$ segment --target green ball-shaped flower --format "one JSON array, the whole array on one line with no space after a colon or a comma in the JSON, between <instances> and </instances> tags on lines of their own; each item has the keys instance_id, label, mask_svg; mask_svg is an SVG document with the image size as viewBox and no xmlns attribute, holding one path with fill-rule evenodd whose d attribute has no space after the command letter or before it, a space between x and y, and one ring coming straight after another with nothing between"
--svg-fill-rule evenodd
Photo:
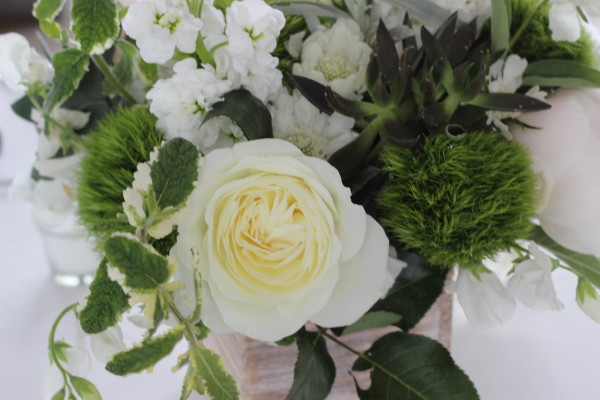
<instances>
[{"instance_id":1,"label":"green ball-shaped flower","mask_svg":"<svg viewBox=\"0 0 600 400\"><path fill-rule=\"evenodd\" d=\"M518 144L502 140L496 133L481 132L464 135L461 140L447 135L439 135L428 139L420 152L414 153L404 148L389 146L382 152L381 158L385 165L385 170L391 174L391 183L380 192L377 200L382 212L381 222L395 240L417 249L434 265L449 267L480 261L512 247L517 239L527 238L532 226L530 220L534 215L536 204L536 182L527 151Z\"/></svg>"},{"instance_id":2,"label":"green ball-shaped flower","mask_svg":"<svg viewBox=\"0 0 600 400\"><path fill-rule=\"evenodd\" d=\"M134 228L129 224L123 210L123 191L132 184L138 163L148 161L150 152L163 141L163 134L155 128L156 118L144 107L122 108L106 116L89 136L89 140L84 144L86 156L82 159L78 192L79 212L80 221L87 229L89 233L98 239L98 246L101 247L105 239L115 232L133 232Z\"/></svg>"}]
</instances>

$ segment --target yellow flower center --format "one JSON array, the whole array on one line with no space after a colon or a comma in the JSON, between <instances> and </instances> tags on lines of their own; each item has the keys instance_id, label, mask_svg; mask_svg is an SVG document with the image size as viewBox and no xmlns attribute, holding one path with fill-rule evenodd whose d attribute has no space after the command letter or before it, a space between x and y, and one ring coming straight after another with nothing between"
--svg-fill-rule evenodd
<instances>
[{"instance_id":1,"label":"yellow flower center","mask_svg":"<svg viewBox=\"0 0 600 400\"><path fill-rule=\"evenodd\" d=\"M319 59L315 68L318 71L322 72L325 78L328 82L337 79L344 79L356 72L356 69L351 66L344 58L338 57L334 57L324 56Z\"/></svg>"}]
</instances>

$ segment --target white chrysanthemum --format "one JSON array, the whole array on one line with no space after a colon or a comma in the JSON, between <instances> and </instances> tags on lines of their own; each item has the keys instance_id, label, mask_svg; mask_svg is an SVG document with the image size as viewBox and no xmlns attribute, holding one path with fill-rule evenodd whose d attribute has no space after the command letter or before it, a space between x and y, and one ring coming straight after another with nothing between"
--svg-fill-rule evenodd
<instances>
[{"instance_id":1,"label":"white chrysanthemum","mask_svg":"<svg viewBox=\"0 0 600 400\"><path fill-rule=\"evenodd\" d=\"M557 297L551 275L552 271L552 259L536 245L532 242L529 246L529 250L534 259L527 260L520 263L515 267L515 272L508 281L507 290L511 294L527 307L539 310L560 310L565 307Z\"/></svg>"},{"instance_id":2,"label":"white chrysanthemum","mask_svg":"<svg viewBox=\"0 0 600 400\"><path fill-rule=\"evenodd\" d=\"M596 14L600 13L600 5L597 0L551 0L552 4L549 13L549 26L552 33L552 39L556 41L568 41L573 42L578 40L581 35L581 22L579 13L577 7L581 8L583 12L588 12Z\"/></svg>"},{"instance_id":3,"label":"white chrysanthemum","mask_svg":"<svg viewBox=\"0 0 600 400\"><path fill-rule=\"evenodd\" d=\"M322 113L305 98L297 93L292 97L284 88L270 106L271 114L273 118L273 132L275 138L284 139L296 145L306 155L326 159L334 152L354 139L356 135L352 131L354 124L354 119L335 113L330 116Z\"/></svg>"},{"instance_id":4,"label":"white chrysanthemum","mask_svg":"<svg viewBox=\"0 0 600 400\"><path fill-rule=\"evenodd\" d=\"M0 75L10 90L18 92L24 92L26 88L23 83L49 82L53 78L54 72L51 65L48 60L36 52L29 44L25 37L17 33L12 32L0 35Z\"/></svg>"},{"instance_id":5,"label":"white chrysanthemum","mask_svg":"<svg viewBox=\"0 0 600 400\"><path fill-rule=\"evenodd\" d=\"M505 323L512 315L516 307L516 303L495 273L481 273L478 278L472 274L470 270L461 268L458 273L456 281L446 285L446 291L450 293L456 293L459 302L466 316L470 323L477 326L488 327Z\"/></svg>"},{"instance_id":6,"label":"white chrysanthemum","mask_svg":"<svg viewBox=\"0 0 600 400\"><path fill-rule=\"evenodd\" d=\"M363 35L359 27L354 21L347 19L338 19L334 25L328 29L323 28L310 35L303 44L300 63L294 64L293 69L294 74L307 77L325 85L331 86L334 91L345 97L359 99L365 90L365 74L372 50L364 41Z\"/></svg>"},{"instance_id":7,"label":"white chrysanthemum","mask_svg":"<svg viewBox=\"0 0 600 400\"><path fill-rule=\"evenodd\" d=\"M488 77L488 88L491 93L514 93L521 87L523 74L528 64L526 59L522 58L512 53L506 60L499 60L490 67L490 74ZM502 121L508 118L516 118L522 113L516 112L490 111L485 111L488 117L487 124L493 124L503 134L506 139L513 140L508 126ZM541 91L537 85L529 89L525 94L528 96L536 98L540 100L544 100L548 93Z\"/></svg>"},{"instance_id":8,"label":"white chrysanthemum","mask_svg":"<svg viewBox=\"0 0 600 400\"><path fill-rule=\"evenodd\" d=\"M185 53L195 53L197 35L202 27L202 22L190 13L187 4L184 0L143 0L132 5L129 9L122 23L124 30L128 35L136 40L136 44L144 61L151 63L164 63L172 57L176 48Z\"/></svg>"},{"instance_id":9,"label":"white chrysanthemum","mask_svg":"<svg viewBox=\"0 0 600 400\"><path fill-rule=\"evenodd\" d=\"M165 133L166 138L182 137L196 144L202 149L213 145L218 137L218 132L208 129L200 129L207 111L211 109L213 104L222 100L222 96L231 90L231 85L229 81L217 78L213 67L204 64L203 69L197 69L194 59L188 58L176 64L174 68L175 73L171 78L157 81L153 88L148 92L147 97L151 102L150 111L158 117L157 127Z\"/></svg>"}]
</instances>

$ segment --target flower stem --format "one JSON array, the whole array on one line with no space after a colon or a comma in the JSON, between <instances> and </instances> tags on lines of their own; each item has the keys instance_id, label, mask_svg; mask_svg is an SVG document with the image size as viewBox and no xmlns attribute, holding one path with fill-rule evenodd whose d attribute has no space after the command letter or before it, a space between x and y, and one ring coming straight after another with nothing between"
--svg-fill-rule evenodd
<instances>
[{"instance_id":1,"label":"flower stem","mask_svg":"<svg viewBox=\"0 0 600 400\"><path fill-rule=\"evenodd\" d=\"M69 380L68 378L70 374L62 365L56 351L55 340L55 334L58 326L60 322L66 314L75 309L78 303L74 303L63 310L58 316L54 322L52 326L51 330L49 334L49 349L51 361L56 364L57 367L63 376L64 381L66 386L70 389Z\"/></svg>"},{"instance_id":2,"label":"flower stem","mask_svg":"<svg viewBox=\"0 0 600 400\"><path fill-rule=\"evenodd\" d=\"M108 81L112 84L115 89L117 89L128 102L133 105L138 104L137 100L134 97L119 81L117 77L113 73L104 59L99 55L93 55L92 59L95 64L102 72Z\"/></svg>"},{"instance_id":3,"label":"flower stem","mask_svg":"<svg viewBox=\"0 0 600 400\"><path fill-rule=\"evenodd\" d=\"M510 50L523 34L533 18L537 13L542 6L546 4L550 0L541 0L528 16L525 19L515 34L511 39L506 52L507 54Z\"/></svg>"}]
</instances>

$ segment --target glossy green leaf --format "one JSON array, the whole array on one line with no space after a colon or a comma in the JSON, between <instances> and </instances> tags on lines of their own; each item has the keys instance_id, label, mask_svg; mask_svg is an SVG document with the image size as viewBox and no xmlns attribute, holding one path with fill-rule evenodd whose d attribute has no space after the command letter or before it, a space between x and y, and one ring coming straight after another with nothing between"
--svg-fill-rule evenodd
<instances>
[{"instance_id":1,"label":"glossy green leaf","mask_svg":"<svg viewBox=\"0 0 600 400\"><path fill-rule=\"evenodd\" d=\"M373 311L365 314L357 321L351 325L347 326L342 332L342 335L345 335L365 330L381 328L396 324L400 322L403 316L390 312L384 311Z\"/></svg>"},{"instance_id":2,"label":"glossy green leaf","mask_svg":"<svg viewBox=\"0 0 600 400\"><path fill-rule=\"evenodd\" d=\"M204 347L195 346L190 351L190 368L184 384L190 386L199 394L208 394L212 400L235 400L240 398L240 394L235 379L224 369L222 359L212 351Z\"/></svg>"},{"instance_id":3,"label":"glossy green leaf","mask_svg":"<svg viewBox=\"0 0 600 400\"><path fill-rule=\"evenodd\" d=\"M83 378L75 376L71 376L70 380L73 387L82 400L103 400L97 388L89 381Z\"/></svg>"},{"instance_id":4,"label":"glossy green leaf","mask_svg":"<svg viewBox=\"0 0 600 400\"><path fill-rule=\"evenodd\" d=\"M350 16L345 12L338 8L321 3L308 1L276 1L269 4L270 6L279 10L288 15L296 15L311 16L335 18L349 18Z\"/></svg>"},{"instance_id":5,"label":"glossy green leaf","mask_svg":"<svg viewBox=\"0 0 600 400\"><path fill-rule=\"evenodd\" d=\"M379 310L391 312L403 317L397 325L405 331L412 329L422 318L430 308L442 292L447 271L430 265L424 257L415 252L399 252L397 258L407 263L407 266L403 269L385 298L376 303L372 310Z\"/></svg>"},{"instance_id":6,"label":"glossy green leaf","mask_svg":"<svg viewBox=\"0 0 600 400\"><path fill-rule=\"evenodd\" d=\"M505 51L508 49L510 37L511 13L511 5L509 0L492 0L491 37L491 44L492 52Z\"/></svg>"},{"instance_id":7,"label":"glossy green leaf","mask_svg":"<svg viewBox=\"0 0 600 400\"><path fill-rule=\"evenodd\" d=\"M123 284L131 289L142 290L151 290L168 281L174 271L174 267L170 263L168 259L155 251L151 246L143 244L133 235L117 233L106 240L104 247L105 255L108 260L110 265L117 268L125 277Z\"/></svg>"},{"instance_id":8,"label":"glossy green leaf","mask_svg":"<svg viewBox=\"0 0 600 400\"><path fill-rule=\"evenodd\" d=\"M107 370L116 375L123 376L133 373L137 373L152 367L159 361L171 353L177 343L182 339L185 329L183 324L174 328L162 335L144 340L142 343L128 350L116 354L106 366Z\"/></svg>"},{"instance_id":9,"label":"glossy green leaf","mask_svg":"<svg viewBox=\"0 0 600 400\"><path fill-rule=\"evenodd\" d=\"M371 386L365 390L357 388L361 400L475 400L479 399L476 389L465 373L457 366L446 349L439 343L431 339L421 336L395 332L378 339L366 353L369 361L361 358L354 363L353 370L362 371L372 369L371 376Z\"/></svg>"},{"instance_id":10,"label":"glossy green leaf","mask_svg":"<svg viewBox=\"0 0 600 400\"><path fill-rule=\"evenodd\" d=\"M332 107L329 103L326 96L327 87L311 79L291 74L288 74L295 88L308 100L322 112L331 115L334 111ZM368 80L369 74L368 73L367 78Z\"/></svg>"},{"instance_id":11,"label":"glossy green leaf","mask_svg":"<svg viewBox=\"0 0 600 400\"><path fill-rule=\"evenodd\" d=\"M350 100L343 97L337 94L328 86L325 90L325 96L330 106L336 111L341 114L356 118L359 117L375 116L383 110L377 105L372 103Z\"/></svg>"},{"instance_id":12,"label":"glossy green leaf","mask_svg":"<svg viewBox=\"0 0 600 400\"><path fill-rule=\"evenodd\" d=\"M600 70L569 60L550 59L535 62L528 64L523 76L523 85L536 85L550 87L600 87Z\"/></svg>"},{"instance_id":13,"label":"glossy green leaf","mask_svg":"<svg viewBox=\"0 0 600 400\"><path fill-rule=\"evenodd\" d=\"M71 0L72 5L71 14L72 31L75 38L80 44L82 52L89 54L101 54L111 47L115 39L119 33L119 22L117 12L117 6L115 0Z\"/></svg>"},{"instance_id":14,"label":"glossy green leaf","mask_svg":"<svg viewBox=\"0 0 600 400\"><path fill-rule=\"evenodd\" d=\"M336 373L335 365L329 353L324 339L319 333L313 332L308 332L303 329L297 333L298 358L294 370L294 379L292 387L285 400L321 400L326 398L330 391L334 381Z\"/></svg>"},{"instance_id":15,"label":"glossy green leaf","mask_svg":"<svg viewBox=\"0 0 600 400\"><path fill-rule=\"evenodd\" d=\"M55 73L50 91L44 105L45 110L49 112L56 106L60 105L74 93L83 77L88 69L89 63L89 57L84 53L77 49L71 48L55 54L52 59L52 63Z\"/></svg>"},{"instance_id":16,"label":"glossy green leaf","mask_svg":"<svg viewBox=\"0 0 600 400\"><path fill-rule=\"evenodd\" d=\"M429 0L382 0L386 3L399 7L406 12L412 17L428 26L437 27L450 17L451 13L450 11L440 6Z\"/></svg>"},{"instance_id":17,"label":"glossy green leaf","mask_svg":"<svg viewBox=\"0 0 600 400\"><path fill-rule=\"evenodd\" d=\"M382 20L380 20L377 28L375 46L375 50L378 66L384 80L390 84L393 92L395 95L400 90L399 85L400 77L399 62L400 64L398 53L394 41Z\"/></svg>"},{"instance_id":18,"label":"glossy green leaf","mask_svg":"<svg viewBox=\"0 0 600 400\"><path fill-rule=\"evenodd\" d=\"M556 242L545 233L541 227L535 227L529 238L540 246L549 250L570 267L598 288L600 288L600 257L597 256L584 254L573 251L566 248Z\"/></svg>"},{"instance_id":19,"label":"glossy green leaf","mask_svg":"<svg viewBox=\"0 0 600 400\"><path fill-rule=\"evenodd\" d=\"M191 142L181 138L175 138L167 143L159 149L157 161L151 164L151 173L152 185L157 204L160 208L164 209L168 207L179 207L183 205L193 190L195 182L198 177L199 151Z\"/></svg>"},{"instance_id":20,"label":"glossy green leaf","mask_svg":"<svg viewBox=\"0 0 600 400\"><path fill-rule=\"evenodd\" d=\"M214 105L212 110L207 113L205 117L205 122L217 116L226 116L235 122L243 131L245 136L250 140L273 137L272 132L272 125L271 114L263 103L248 91L244 89L238 89L225 94L223 101L219 102Z\"/></svg>"},{"instance_id":21,"label":"glossy green leaf","mask_svg":"<svg viewBox=\"0 0 600 400\"><path fill-rule=\"evenodd\" d=\"M121 286L109 278L107 272L107 263L104 259L98 269L94 280L90 286L90 292L86 299L84 308L79 312L78 317L81 326L84 332L91 334L99 333L110 327L115 325L120 319L123 313L130 308L128 301L129 297L123 290Z\"/></svg>"},{"instance_id":22,"label":"glossy green leaf","mask_svg":"<svg viewBox=\"0 0 600 400\"><path fill-rule=\"evenodd\" d=\"M466 103L468 104L480 107L485 109L498 111L519 112L537 111L549 109L550 105L535 98L520 94L514 93L481 93Z\"/></svg>"},{"instance_id":23,"label":"glossy green leaf","mask_svg":"<svg viewBox=\"0 0 600 400\"><path fill-rule=\"evenodd\" d=\"M23 96L18 100L14 102L11 106L12 111L17 115L22 118L28 121L32 121L31 118L31 112L33 108L33 104L28 96Z\"/></svg>"}]
</instances>

